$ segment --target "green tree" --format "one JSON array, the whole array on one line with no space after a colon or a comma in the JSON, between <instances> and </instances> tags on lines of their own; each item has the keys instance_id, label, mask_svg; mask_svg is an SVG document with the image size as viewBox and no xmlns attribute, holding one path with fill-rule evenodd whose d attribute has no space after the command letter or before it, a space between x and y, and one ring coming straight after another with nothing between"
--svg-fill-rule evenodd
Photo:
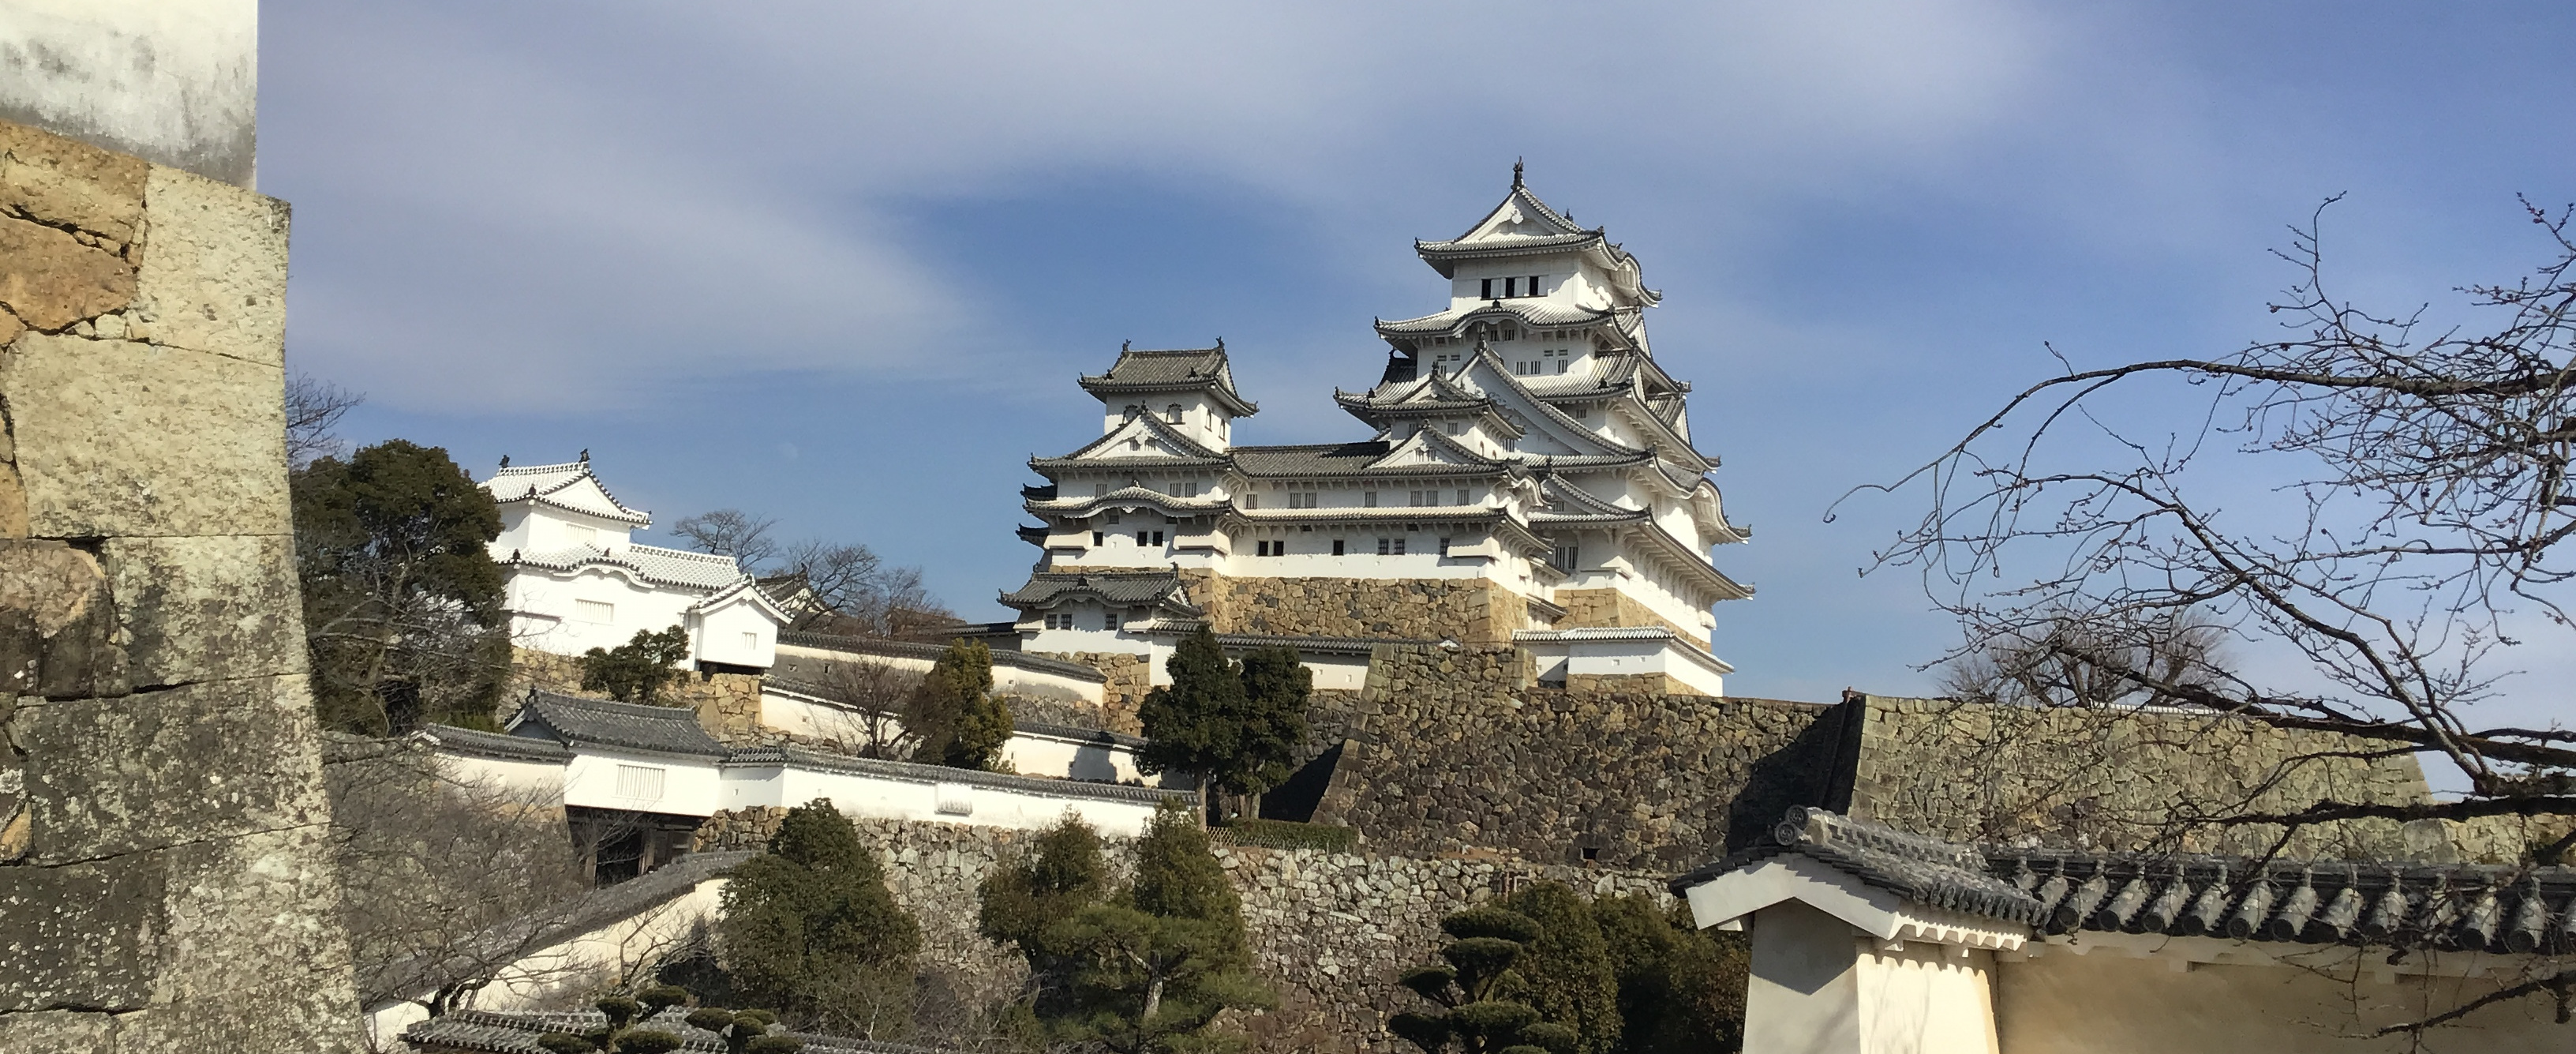
<instances>
[{"instance_id":1,"label":"green tree","mask_svg":"<svg viewBox=\"0 0 2576 1054\"><path fill-rule=\"evenodd\" d=\"M1572 1054L1580 1038L1573 1027L1542 1020L1539 1009L1510 997L1523 983L1513 967L1542 933L1537 921L1498 905L1483 905L1454 913L1441 920L1441 929L1454 939L1440 952L1447 963L1417 967L1401 974L1400 983L1437 1006L1436 1012L1403 1011L1389 1018L1388 1029L1429 1054L1443 1054L1454 1042L1467 1054Z\"/></svg>"},{"instance_id":2,"label":"green tree","mask_svg":"<svg viewBox=\"0 0 2576 1054\"><path fill-rule=\"evenodd\" d=\"M1682 904L1659 910L1650 894L1603 897L1593 904L1593 913L1615 966L1623 1025L1622 1054L1697 1054L1737 1050L1741 1048L1745 990L1749 969L1749 953L1742 935L1697 929Z\"/></svg>"},{"instance_id":3,"label":"green tree","mask_svg":"<svg viewBox=\"0 0 2576 1054\"><path fill-rule=\"evenodd\" d=\"M325 727L378 734L433 720L488 726L509 659L503 573L487 549L502 527L496 504L442 449L391 440L357 450L349 458L321 457L293 474L291 481L296 550L317 715Z\"/></svg>"},{"instance_id":4,"label":"green tree","mask_svg":"<svg viewBox=\"0 0 2576 1054\"><path fill-rule=\"evenodd\" d=\"M583 690L604 692L613 700L658 705L661 689L686 673L679 666L689 655L689 642L685 627L676 624L660 632L638 630L628 642L613 649L591 648L579 659Z\"/></svg>"},{"instance_id":5,"label":"green tree","mask_svg":"<svg viewBox=\"0 0 2576 1054\"><path fill-rule=\"evenodd\" d=\"M862 842L853 824L826 800L791 809L766 852L737 866L723 892L716 944L724 966L745 1000L771 1005L827 1030L851 1032L869 1039L901 1034L907 1026L914 958L921 944L917 922L895 902L875 852Z\"/></svg>"},{"instance_id":6,"label":"green tree","mask_svg":"<svg viewBox=\"0 0 2576 1054\"><path fill-rule=\"evenodd\" d=\"M1543 882L1522 889L1506 899L1505 906L1536 922L1540 930L1514 968L1519 980L1512 995L1540 1012L1541 1020L1571 1027L1578 1035L1573 1054L1615 1054L1623 1036L1617 972L1591 905L1572 889L1559 882Z\"/></svg>"},{"instance_id":7,"label":"green tree","mask_svg":"<svg viewBox=\"0 0 2576 1054\"><path fill-rule=\"evenodd\" d=\"M989 770L995 767L1015 728L1008 706L994 694L990 647L981 642L957 639L928 672L906 706L903 724L921 737L914 758L960 768Z\"/></svg>"},{"instance_id":8,"label":"green tree","mask_svg":"<svg viewBox=\"0 0 2576 1054\"><path fill-rule=\"evenodd\" d=\"M1097 1043L1120 1054L1170 1054L1223 1051L1239 1045L1239 1037L1212 1035L1207 1027L1223 1010L1269 1006L1273 993L1254 979L1237 897L1212 852L1206 833L1186 809L1168 805L1158 813L1138 845L1135 881L1107 902L1084 908L1049 928L1042 939L1047 947L1060 950L1071 960L1071 999L1064 1015L1047 1023L1061 1040Z\"/></svg>"},{"instance_id":9,"label":"green tree","mask_svg":"<svg viewBox=\"0 0 2576 1054\"><path fill-rule=\"evenodd\" d=\"M1069 816L1040 833L1027 852L993 870L980 885L979 933L996 942L1013 945L1030 964L1027 1010L1042 1019L1061 1018L1068 1012L1074 962L1073 951L1050 940L1054 925L1106 900L1111 891L1098 833L1078 818Z\"/></svg>"},{"instance_id":10,"label":"green tree","mask_svg":"<svg viewBox=\"0 0 2576 1054\"><path fill-rule=\"evenodd\" d=\"M1139 711L1148 744L1138 754L1139 769L1150 775L1174 770L1198 775L1203 793L1245 795L1263 793L1290 775L1306 733L1305 710L1312 678L1289 648L1262 648L1251 653L1240 666L1227 659L1212 632L1204 627L1182 640L1166 665L1172 684L1150 690Z\"/></svg>"}]
</instances>

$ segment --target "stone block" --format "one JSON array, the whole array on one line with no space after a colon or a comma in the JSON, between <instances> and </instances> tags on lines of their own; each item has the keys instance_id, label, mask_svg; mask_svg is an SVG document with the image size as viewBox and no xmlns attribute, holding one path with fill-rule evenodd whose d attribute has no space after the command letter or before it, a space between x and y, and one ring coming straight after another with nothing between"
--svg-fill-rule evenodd
<instances>
[{"instance_id":1,"label":"stone block","mask_svg":"<svg viewBox=\"0 0 2576 1054\"><path fill-rule=\"evenodd\" d=\"M283 448L283 371L277 368L182 348L29 333L18 340L0 363L0 395L5 397L33 535L45 537L107 537L244 534L278 536L290 533Z\"/></svg>"},{"instance_id":2,"label":"stone block","mask_svg":"<svg viewBox=\"0 0 2576 1054\"><path fill-rule=\"evenodd\" d=\"M153 168L145 195L148 217L135 300L141 324L152 341L282 368L287 266L288 209L285 203L241 188L174 169Z\"/></svg>"},{"instance_id":3,"label":"stone block","mask_svg":"<svg viewBox=\"0 0 2576 1054\"><path fill-rule=\"evenodd\" d=\"M59 540L0 540L0 672L7 680L0 688L9 694L60 697L122 694L126 684L122 652L115 643L116 613L104 570L94 556Z\"/></svg>"},{"instance_id":4,"label":"stone block","mask_svg":"<svg viewBox=\"0 0 2576 1054\"><path fill-rule=\"evenodd\" d=\"M168 923L159 956L163 971L162 992L180 1003L207 1006L238 1001L237 990L245 978L328 997L342 1022L356 1019L355 993L345 985L351 952L337 914L338 891L327 827L316 824L188 845L168 851Z\"/></svg>"},{"instance_id":5,"label":"stone block","mask_svg":"<svg viewBox=\"0 0 2576 1054\"><path fill-rule=\"evenodd\" d=\"M112 250L83 244L69 232L22 219L0 216L0 304L29 326L39 330L60 330L80 321L125 308L136 296L136 269Z\"/></svg>"},{"instance_id":6,"label":"stone block","mask_svg":"<svg viewBox=\"0 0 2576 1054\"><path fill-rule=\"evenodd\" d=\"M121 859L59 867L23 866L0 868L0 934L0 1022L14 1013L72 1008L110 1011L140 1008L153 1000L158 936L165 928L163 862L151 853Z\"/></svg>"},{"instance_id":7,"label":"stone block","mask_svg":"<svg viewBox=\"0 0 2576 1054\"><path fill-rule=\"evenodd\" d=\"M148 164L137 157L100 148L12 122L0 121L0 213L30 219L49 226L87 230L119 244L131 242L143 211Z\"/></svg>"},{"instance_id":8,"label":"stone block","mask_svg":"<svg viewBox=\"0 0 2576 1054\"><path fill-rule=\"evenodd\" d=\"M177 538L117 538L106 542L101 557L110 579L118 622L126 635L125 658L129 683L148 686L302 673L306 667L300 605L290 536L237 535Z\"/></svg>"},{"instance_id":9,"label":"stone block","mask_svg":"<svg viewBox=\"0 0 2576 1054\"><path fill-rule=\"evenodd\" d=\"M117 1016L101 1012L79 1011L43 1011L0 1014L0 1052L111 1051Z\"/></svg>"},{"instance_id":10,"label":"stone block","mask_svg":"<svg viewBox=\"0 0 2576 1054\"><path fill-rule=\"evenodd\" d=\"M26 793L32 812L31 859L38 863L81 860L323 822L327 818L310 707L300 675L195 684L118 698L21 705L9 728L16 747L24 752Z\"/></svg>"}]
</instances>

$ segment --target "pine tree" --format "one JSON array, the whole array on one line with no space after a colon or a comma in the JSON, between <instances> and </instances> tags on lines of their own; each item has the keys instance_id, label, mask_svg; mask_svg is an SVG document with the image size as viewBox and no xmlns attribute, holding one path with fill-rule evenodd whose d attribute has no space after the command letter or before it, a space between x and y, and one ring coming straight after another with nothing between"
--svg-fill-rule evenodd
<instances>
[{"instance_id":1,"label":"pine tree","mask_svg":"<svg viewBox=\"0 0 2576 1054\"><path fill-rule=\"evenodd\" d=\"M875 852L862 842L850 820L824 800L790 810L767 852L737 866L724 890L717 933L719 955L745 1000L774 1006L825 1027L873 1038L903 1031L913 979L913 959L921 944L917 922L895 902Z\"/></svg>"},{"instance_id":2,"label":"pine tree","mask_svg":"<svg viewBox=\"0 0 2576 1054\"><path fill-rule=\"evenodd\" d=\"M1074 951L1049 940L1053 926L1106 899L1111 892L1099 836L1081 819L1070 816L1042 832L1026 854L995 869L981 884L978 931L992 941L1014 945L1030 964L1029 1010L1042 1018L1062 1017L1068 1010Z\"/></svg>"},{"instance_id":3,"label":"pine tree","mask_svg":"<svg viewBox=\"0 0 2576 1054\"><path fill-rule=\"evenodd\" d=\"M1573 890L1558 882L1542 882L1520 890L1507 899L1506 906L1537 923L1539 931L1514 969L1519 979L1513 995L1540 1012L1542 1020L1570 1027L1578 1034L1573 1054L1617 1054L1623 1032L1617 971L1591 906Z\"/></svg>"},{"instance_id":4,"label":"pine tree","mask_svg":"<svg viewBox=\"0 0 2576 1054\"><path fill-rule=\"evenodd\" d=\"M1014 723L1006 704L994 695L990 647L981 642L957 639L931 668L907 705L903 720L905 727L922 737L914 758L960 768L992 770L1013 733Z\"/></svg>"},{"instance_id":5,"label":"pine tree","mask_svg":"<svg viewBox=\"0 0 2576 1054\"><path fill-rule=\"evenodd\" d=\"M1521 981L1513 969L1540 935L1540 925L1526 916L1493 904L1456 912L1442 919L1440 928L1454 939L1441 952L1446 964L1421 966L1405 972L1399 982L1439 1007L1435 1012L1404 1011L1390 1017L1388 1029L1429 1054L1444 1054L1454 1042L1467 1054L1572 1054L1579 1038L1573 1027L1542 1021L1539 1009L1510 997Z\"/></svg>"},{"instance_id":6,"label":"pine tree","mask_svg":"<svg viewBox=\"0 0 2576 1054\"><path fill-rule=\"evenodd\" d=\"M679 1049L684 1042L678 1034L644 1025L668 1008L686 1003L688 992L672 986L655 986L633 996L613 995L600 999L593 1005L603 1013L605 1024L581 1034L554 1032L539 1035L537 1045L551 1054L665 1054Z\"/></svg>"},{"instance_id":7,"label":"pine tree","mask_svg":"<svg viewBox=\"0 0 2576 1054\"><path fill-rule=\"evenodd\" d=\"M1172 684L1151 690L1139 710L1148 745L1137 753L1140 770L1150 775L1175 770L1198 775L1203 793L1259 794L1287 778L1306 735L1305 711L1312 678L1291 648L1263 648L1251 653L1240 667L1226 658L1212 631L1203 627L1181 641L1166 665Z\"/></svg>"},{"instance_id":8,"label":"pine tree","mask_svg":"<svg viewBox=\"0 0 2576 1054\"><path fill-rule=\"evenodd\" d=\"M591 648L579 659L582 689L603 692L614 700L657 705L662 687L685 674L678 665L688 657L689 645L686 629L676 624L658 632L638 630L628 642L613 649Z\"/></svg>"},{"instance_id":9,"label":"pine tree","mask_svg":"<svg viewBox=\"0 0 2576 1054\"><path fill-rule=\"evenodd\" d=\"M1048 1022L1060 1039L1096 1043L1121 1054L1179 1054L1224 1051L1239 1045L1239 1037L1211 1035L1207 1026L1226 1009L1269 1006L1273 995L1250 974L1251 962L1237 897L1212 852L1206 833L1185 809L1162 808L1138 844L1135 882L1108 902L1085 908L1048 929L1045 942L1071 958L1072 997L1065 1015Z\"/></svg>"}]
</instances>

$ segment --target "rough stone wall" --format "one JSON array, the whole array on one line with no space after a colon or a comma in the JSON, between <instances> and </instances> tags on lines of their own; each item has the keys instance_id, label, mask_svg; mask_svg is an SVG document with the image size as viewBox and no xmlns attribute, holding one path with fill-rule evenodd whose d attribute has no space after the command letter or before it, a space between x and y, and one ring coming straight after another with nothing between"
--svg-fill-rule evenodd
<instances>
[{"instance_id":1,"label":"rough stone wall","mask_svg":"<svg viewBox=\"0 0 2576 1054\"><path fill-rule=\"evenodd\" d=\"M1558 629L1585 627L1663 627L1705 647L1709 644L1708 630L1700 627L1685 627L1668 619L1620 590L1605 588L1599 589L1557 590L1552 600L1567 611L1567 615L1555 624Z\"/></svg>"},{"instance_id":2,"label":"rough stone wall","mask_svg":"<svg viewBox=\"0 0 2576 1054\"><path fill-rule=\"evenodd\" d=\"M2350 755L2386 750L2391 744L2337 733L2287 729L2251 719L2172 713L1998 707L1945 700L1864 697L1854 702L1865 714L1852 770L1850 814L1960 841L2006 844L2032 838L2099 849L2178 848L2194 851L2260 852L2278 836L2279 828L2245 827L2227 835L2191 821L2236 814L2292 812L2318 801L2417 802L2429 797L2422 774L2412 756L2364 759ZM2308 828L2285 848L2293 857L2418 856L2435 851L2420 832L2412 849L2394 822L2375 821Z\"/></svg>"},{"instance_id":3,"label":"rough stone wall","mask_svg":"<svg viewBox=\"0 0 2576 1054\"><path fill-rule=\"evenodd\" d=\"M1759 832L1788 808L1823 796L1838 738L1817 722L1832 706L1640 693L1609 695L1531 688L1528 654L1513 648L1388 647L1377 650L1367 687L1356 702L1347 746L1318 820L1357 826L1370 849L1423 856L1497 852L1545 862L1676 872L1723 854L1733 831Z\"/></svg>"},{"instance_id":4,"label":"rough stone wall","mask_svg":"<svg viewBox=\"0 0 2576 1054\"><path fill-rule=\"evenodd\" d=\"M1625 675L1567 675L1563 688L1573 694L1663 694L1702 695L1699 689L1663 674Z\"/></svg>"},{"instance_id":5,"label":"rough stone wall","mask_svg":"<svg viewBox=\"0 0 2576 1054\"><path fill-rule=\"evenodd\" d=\"M1419 1002L1394 982L1401 970L1435 960L1442 941L1436 922L1445 914L1540 880L1558 880L1593 894L1647 892L1663 898L1664 874L1534 864L1512 859L1427 859L1218 845L1215 853L1241 898L1248 936L1261 975L1279 989L1280 1008L1245 1021L1260 1050L1395 1051L1402 1046L1383 1031L1384 1016ZM980 884L992 869L1033 838L1034 833L963 825L856 819L861 835L877 847L895 897L921 922L924 966L944 973L951 983L986 998L1008 997L1024 982L1026 965L1009 950L986 941L975 930ZM718 815L700 829L702 849L760 849L775 832L785 809L759 808ZM1110 867L1122 877L1131 866L1132 839L1106 838Z\"/></svg>"},{"instance_id":6,"label":"rough stone wall","mask_svg":"<svg viewBox=\"0 0 2576 1054\"><path fill-rule=\"evenodd\" d=\"M1150 691L1152 670L1149 656L1141 654L1082 652L1078 653L1032 653L1040 656L1084 664L1101 672L1108 680L1103 693L1104 701L1100 722L1107 730L1124 734L1141 734L1141 723L1138 716L1145 695Z\"/></svg>"},{"instance_id":7,"label":"rough stone wall","mask_svg":"<svg viewBox=\"0 0 2576 1054\"><path fill-rule=\"evenodd\" d=\"M1527 604L1522 597L1499 583L1482 579L1372 579L1235 577L1183 569L1190 599L1204 607L1217 632L1357 638L1392 637L1482 644L1507 643L1512 633L1527 626Z\"/></svg>"},{"instance_id":8,"label":"rough stone wall","mask_svg":"<svg viewBox=\"0 0 2576 1054\"><path fill-rule=\"evenodd\" d=\"M283 340L287 206L243 189L13 124L0 123L0 463L0 663L14 683L0 711L0 1050L357 1050L357 1009L338 909L295 585L283 446Z\"/></svg>"}]
</instances>

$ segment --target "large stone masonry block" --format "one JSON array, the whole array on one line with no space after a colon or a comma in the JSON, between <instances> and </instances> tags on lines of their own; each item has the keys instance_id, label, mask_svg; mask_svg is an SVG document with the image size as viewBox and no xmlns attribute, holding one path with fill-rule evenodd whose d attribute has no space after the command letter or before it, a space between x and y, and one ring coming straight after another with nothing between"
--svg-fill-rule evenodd
<instances>
[{"instance_id":1,"label":"large stone masonry block","mask_svg":"<svg viewBox=\"0 0 2576 1054\"><path fill-rule=\"evenodd\" d=\"M153 853L63 867L0 867L0 965L0 1023L19 1012L65 1009L124 1010L146 1006L153 1000L159 934L166 928L164 864ZM75 1049L62 1047L6 1048L10 1050Z\"/></svg>"},{"instance_id":2,"label":"large stone masonry block","mask_svg":"<svg viewBox=\"0 0 2576 1054\"><path fill-rule=\"evenodd\" d=\"M141 159L54 135L23 125L0 120L0 213L55 227L93 233L121 247L134 238L143 213L148 164Z\"/></svg>"},{"instance_id":3,"label":"large stone masonry block","mask_svg":"<svg viewBox=\"0 0 2576 1054\"><path fill-rule=\"evenodd\" d=\"M168 921L159 952L165 995L182 1003L206 1006L233 1001L244 977L305 992L270 1008L285 1017L323 992L322 1007L352 1020L358 1008L345 1002L346 990L331 995L320 979L348 968L349 951L337 912L337 877L330 865L329 828L320 825L276 830L167 850Z\"/></svg>"},{"instance_id":4,"label":"large stone masonry block","mask_svg":"<svg viewBox=\"0 0 2576 1054\"><path fill-rule=\"evenodd\" d=\"M17 340L0 364L0 392L5 394L32 534L58 538L241 534L279 536L290 533L283 448L283 369L200 351L135 342L28 333Z\"/></svg>"},{"instance_id":5,"label":"large stone masonry block","mask_svg":"<svg viewBox=\"0 0 2576 1054\"><path fill-rule=\"evenodd\" d=\"M236 536L110 539L102 552L123 634L128 681L139 688L304 672L301 599L294 574L292 540L286 536Z\"/></svg>"},{"instance_id":6,"label":"large stone masonry block","mask_svg":"<svg viewBox=\"0 0 2576 1054\"><path fill-rule=\"evenodd\" d=\"M111 248L83 243L76 234L23 219L0 216L0 302L14 319L0 323L0 338L11 337L19 325L46 331L61 330L83 320L122 309L135 298L136 269Z\"/></svg>"},{"instance_id":7,"label":"large stone masonry block","mask_svg":"<svg viewBox=\"0 0 2576 1054\"><path fill-rule=\"evenodd\" d=\"M135 300L138 332L154 342L208 352L268 366L282 366L287 268L288 210L286 203L180 170L153 168L146 193L147 223Z\"/></svg>"},{"instance_id":8,"label":"large stone masonry block","mask_svg":"<svg viewBox=\"0 0 2576 1054\"><path fill-rule=\"evenodd\" d=\"M328 813L320 782L315 732L302 676L284 676L204 683L110 699L21 703L7 730L24 756L24 777L31 818L30 861L41 864L88 860L199 841L324 823Z\"/></svg>"},{"instance_id":9,"label":"large stone masonry block","mask_svg":"<svg viewBox=\"0 0 2576 1054\"><path fill-rule=\"evenodd\" d=\"M0 687L6 694L60 697L122 694L126 684L122 651L116 644L116 613L105 571L92 554L57 540L0 540L0 671L7 679Z\"/></svg>"}]
</instances>

